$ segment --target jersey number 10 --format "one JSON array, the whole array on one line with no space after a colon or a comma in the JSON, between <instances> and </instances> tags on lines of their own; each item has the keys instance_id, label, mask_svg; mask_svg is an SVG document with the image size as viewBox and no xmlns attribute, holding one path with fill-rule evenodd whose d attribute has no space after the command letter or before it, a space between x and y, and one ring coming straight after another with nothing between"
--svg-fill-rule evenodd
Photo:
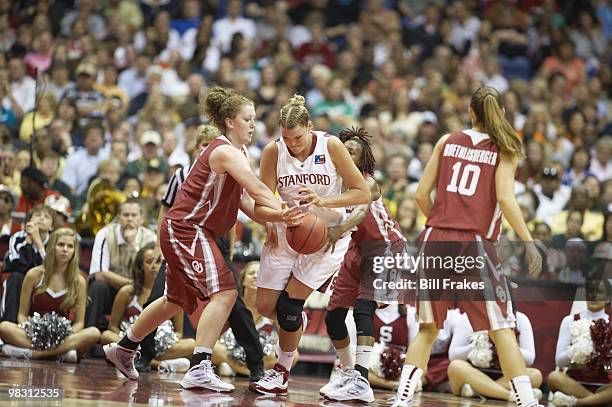
<instances>
[{"instance_id":1,"label":"jersey number 10","mask_svg":"<svg viewBox=\"0 0 612 407\"><path fill-rule=\"evenodd\" d=\"M476 191L476 189L481 170L479 166L471 164L467 164L462 168L462 162L458 162L453 165L452 170L453 171L450 183L447 186L446 191L460 194L466 196L472 196Z\"/></svg>"}]
</instances>

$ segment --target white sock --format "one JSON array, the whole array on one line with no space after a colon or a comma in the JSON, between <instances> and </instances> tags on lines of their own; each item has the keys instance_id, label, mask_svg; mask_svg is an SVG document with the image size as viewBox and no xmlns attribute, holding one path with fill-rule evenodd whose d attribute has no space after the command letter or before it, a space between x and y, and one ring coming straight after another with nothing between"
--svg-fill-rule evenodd
<instances>
[{"instance_id":1,"label":"white sock","mask_svg":"<svg viewBox=\"0 0 612 407\"><path fill-rule=\"evenodd\" d=\"M129 340L133 342L140 343L145 338L138 338L134 335L131 327L129 328L128 329L126 335Z\"/></svg>"},{"instance_id":2,"label":"white sock","mask_svg":"<svg viewBox=\"0 0 612 407\"><path fill-rule=\"evenodd\" d=\"M417 385L419 382L423 373L422 369L412 365L407 364L403 366L398 389L397 394L399 400L408 401L412 401Z\"/></svg>"},{"instance_id":3,"label":"white sock","mask_svg":"<svg viewBox=\"0 0 612 407\"><path fill-rule=\"evenodd\" d=\"M352 354L350 345L341 349L337 349L336 351L340 359L340 361L343 370L352 369L354 368L354 362Z\"/></svg>"},{"instance_id":4,"label":"white sock","mask_svg":"<svg viewBox=\"0 0 612 407\"><path fill-rule=\"evenodd\" d=\"M194 346L194 350L193 354L197 354L204 353L212 354L213 352L213 350L209 348L205 347L200 347L196 346L195 348Z\"/></svg>"},{"instance_id":5,"label":"white sock","mask_svg":"<svg viewBox=\"0 0 612 407\"><path fill-rule=\"evenodd\" d=\"M529 377L526 375L522 375L511 379L511 387L513 391L515 398L516 405L520 407L530 407L538 405L538 401L535 399Z\"/></svg>"},{"instance_id":6,"label":"white sock","mask_svg":"<svg viewBox=\"0 0 612 407\"><path fill-rule=\"evenodd\" d=\"M277 350L278 359L277 362L278 363L282 366L288 371L290 371L292 366L292 363L296 353L296 350L290 352L286 352L279 348Z\"/></svg>"},{"instance_id":7,"label":"white sock","mask_svg":"<svg viewBox=\"0 0 612 407\"><path fill-rule=\"evenodd\" d=\"M356 365L358 365L364 367L364 368L369 370L370 366L370 359L372 351L372 346L359 346L359 344L356 348Z\"/></svg>"}]
</instances>

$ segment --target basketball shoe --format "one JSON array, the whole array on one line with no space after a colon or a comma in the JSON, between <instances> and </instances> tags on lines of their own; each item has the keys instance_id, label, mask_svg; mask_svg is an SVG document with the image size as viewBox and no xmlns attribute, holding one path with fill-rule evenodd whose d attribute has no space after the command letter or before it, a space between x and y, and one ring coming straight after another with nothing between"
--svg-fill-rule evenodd
<instances>
[{"instance_id":1,"label":"basketball shoe","mask_svg":"<svg viewBox=\"0 0 612 407\"><path fill-rule=\"evenodd\" d=\"M226 392L234 390L234 386L221 380L218 375L215 374L212 364L210 360L203 360L202 362L190 368L183 378L180 383L184 389L193 389L195 388L206 389L218 392Z\"/></svg>"},{"instance_id":2,"label":"basketball shoe","mask_svg":"<svg viewBox=\"0 0 612 407\"><path fill-rule=\"evenodd\" d=\"M348 379L345 385L339 388L333 389L326 392L326 397L332 400L343 401L359 401L368 403L372 403L375 399L374 398L373 391L368 381L364 378L363 378L359 372L353 369L349 369L346 373Z\"/></svg>"},{"instance_id":3,"label":"basketball shoe","mask_svg":"<svg viewBox=\"0 0 612 407\"><path fill-rule=\"evenodd\" d=\"M107 360L111 362L123 375L134 380L138 380L139 374L134 365L134 361L137 351L134 351L124 348L116 343L112 343L104 345L103 349Z\"/></svg>"},{"instance_id":4,"label":"basketball shoe","mask_svg":"<svg viewBox=\"0 0 612 407\"><path fill-rule=\"evenodd\" d=\"M251 383L248 389L256 393L267 395L286 395L287 393L289 372L280 364L276 363L272 369L266 371L263 378L256 382Z\"/></svg>"}]
</instances>

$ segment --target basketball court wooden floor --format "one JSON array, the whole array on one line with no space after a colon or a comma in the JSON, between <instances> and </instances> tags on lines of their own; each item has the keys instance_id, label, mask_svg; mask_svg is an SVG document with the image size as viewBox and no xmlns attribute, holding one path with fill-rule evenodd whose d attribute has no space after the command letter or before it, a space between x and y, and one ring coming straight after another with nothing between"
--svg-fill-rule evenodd
<instances>
[{"instance_id":1,"label":"basketball court wooden floor","mask_svg":"<svg viewBox=\"0 0 612 407\"><path fill-rule=\"evenodd\" d=\"M179 384L183 374L160 375L156 372L141 374L139 381L126 380L118 371L101 359L86 359L77 364L61 363L50 361L29 361L0 358L0 406L123 406L121 405L160 407L179 405L192 406L256 406L261 407L350 406L359 406L365 404L356 403L327 401L319 397L318 390L326 382L323 378L302 376L293 376L290 380L288 397L272 397L258 396L248 390L248 380L244 378L235 378L233 382L236 388L234 392L227 394L182 390ZM505 406L506 403L454 397L450 395L430 393L417 394L416 405L436 407ZM9 398L9 389L14 396L17 387L56 389L63 389L63 398L60 402L43 398L23 400L17 397ZM392 392L375 391L375 406L390 406L389 398L393 396Z\"/></svg>"}]
</instances>

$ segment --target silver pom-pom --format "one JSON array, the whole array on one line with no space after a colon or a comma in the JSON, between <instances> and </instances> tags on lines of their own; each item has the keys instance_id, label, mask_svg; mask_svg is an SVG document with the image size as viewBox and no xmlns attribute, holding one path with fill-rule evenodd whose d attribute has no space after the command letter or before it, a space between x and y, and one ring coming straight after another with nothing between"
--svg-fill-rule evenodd
<instances>
[{"instance_id":1,"label":"silver pom-pom","mask_svg":"<svg viewBox=\"0 0 612 407\"><path fill-rule=\"evenodd\" d=\"M155 352L157 357L162 355L169 349L178 341L178 337L175 331L171 320L167 320L158 327L155 336Z\"/></svg>"},{"instance_id":2,"label":"silver pom-pom","mask_svg":"<svg viewBox=\"0 0 612 407\"><path fill-rule=\"evenodd\" d=\"M171 320L167 320L158 327L155 336L155 346L154 348L156 357L163 355L166 351L176 344L178 340L178 336L175 331ZM137 320L138 316L132 316L127 320L123 320L120 325L120 331L119 336L123 337L127 331Z\"/></svg>"},{"instance_id":3,"label":"silver pom-pom","mask_svg":"<svg viewBox=\"0 0 612 407\"><path fill-rule=\"evenodd\" d=\"M238 344L234 335L230 327L221 337L220 342L221 344L226 346L229 356L235 360L242 363L246 363L246 353L243 347ZM267 356L274 355L276 351L276 347L278 338L275 332L269 333L262 331L259 334L259 340L262 346L264 355Z\"/></svg>"},{"instance_id":4,"label":"silver pom-pom","mask_svg":"<svg viewBox=\"0 0 612 407\"><path fill-rule=\"evenodd\" d=\"M27 336L31 339L33 348L37 350L45 350L54 349L62 343L68 335L72 334L72 322L63 316L57 314L53 312L42 315L35 313L25 323L18 325L24 329Z\"/></svg>"}]
</instances>

